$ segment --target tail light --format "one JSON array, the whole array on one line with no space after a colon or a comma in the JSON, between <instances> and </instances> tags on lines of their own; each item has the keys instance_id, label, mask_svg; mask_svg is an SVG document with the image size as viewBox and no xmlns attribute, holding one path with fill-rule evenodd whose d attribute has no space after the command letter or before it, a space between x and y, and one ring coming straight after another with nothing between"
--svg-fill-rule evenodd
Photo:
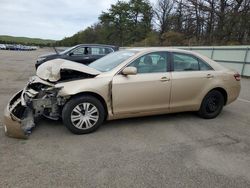
<instances>
[{"instance_id":1,"label":"tail light","mask_svg":"<svg viewBox=\"0 0 250 188\"><path fill-rule=\"evenodd\" d=\"M234 77L236 81L240 81L241 77L239 73L236 73L235 75L234 73Z\"/></svg>"}]
</instances>

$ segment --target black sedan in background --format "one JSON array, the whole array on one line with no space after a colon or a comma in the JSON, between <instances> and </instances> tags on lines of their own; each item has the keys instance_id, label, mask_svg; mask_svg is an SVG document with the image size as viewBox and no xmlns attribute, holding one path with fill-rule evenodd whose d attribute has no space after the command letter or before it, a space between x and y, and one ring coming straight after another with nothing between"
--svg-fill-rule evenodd
<instances>
[{"instance_id":1,"label":"black sedan in background","mask_svg":"<svg viewBox=\"0 0 250 188\"><path fill-rule=\"evenodd\" d=\"M55 53L52 54L39 56L35 65L36 69L43 63L47 61L59 58L73 61L85 64L88 64L112 52L119 50L119 47L110 45L90 44L81 44L72 47L64 51Z\"/></svg>"}]
</instances>

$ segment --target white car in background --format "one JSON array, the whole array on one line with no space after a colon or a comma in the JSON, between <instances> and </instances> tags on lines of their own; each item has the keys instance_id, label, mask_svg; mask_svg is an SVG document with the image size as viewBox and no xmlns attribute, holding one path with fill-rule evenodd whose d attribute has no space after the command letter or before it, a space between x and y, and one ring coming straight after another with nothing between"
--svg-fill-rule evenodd
<instances>
[{"instance_id":1,"label":"white car in background","mask_svg":"<svg viewBox=\"0 0 250 188\"><path fill-rule=\"evenodd\" d=\"M0 49L4 49L5 51L6 47L4 44L3 44L0 44Z\"/></svg>"}]
</instances>

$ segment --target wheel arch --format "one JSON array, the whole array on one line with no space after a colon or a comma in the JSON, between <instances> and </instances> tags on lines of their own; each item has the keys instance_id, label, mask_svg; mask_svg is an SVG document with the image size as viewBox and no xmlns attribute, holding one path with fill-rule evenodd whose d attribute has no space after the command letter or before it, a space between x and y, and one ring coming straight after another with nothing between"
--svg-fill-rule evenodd
<instances>
[{"instance_id":1,"label":"wheel arch","mask_svg":"<svg viewBox=\"0 0 250 188\"><path fill-rule=\"evenodd\" d=\"M96 98L101 102L104 108L105 112L105 120L107 117L108 113L108 109L107 104L104 98L100 95L94 92L86 91L85 92L81 92L71 96L68 100L68 101L72 99L73 98L77 98L77 97L86 95L95 97Z\"/></svg>"},{"instance_id":2,"label":"wheel arch","mask_svg":"<svg viewBox=\"0 0 250 188\"><path fill-rule=\"evenodd\" d=\"M224 105L228 104L227 103L228 98L228 94L226 90L224 88L220 87L216 87L212 89L208 92L208 93L214 90L217 90L218 91L223 95L224 99Z\"/></svg>"}]
</instances>

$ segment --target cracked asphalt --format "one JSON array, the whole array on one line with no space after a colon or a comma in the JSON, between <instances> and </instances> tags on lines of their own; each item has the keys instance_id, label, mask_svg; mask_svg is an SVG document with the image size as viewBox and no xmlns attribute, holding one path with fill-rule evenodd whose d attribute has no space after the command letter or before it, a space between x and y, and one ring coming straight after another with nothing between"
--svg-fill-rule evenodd
<instances>
[{"instance_id":1,"label":"cracked asphalt","mask_svg":"<svg viewBox=\"0 0 250 188\"><path fill-rule=\"evenodd\" d=\"M0 187L77 187L158 187L200 187L204 188L209 187L233 187L237 188L250 187L250 79L242 78L242 88L239 100L225 107L220 116L215 119L209 120L200 119L193 113L182 113L149 117L118 120L107 122L96 132L88 135L74 135L67 131L60 121L54 121L42 119L37 126L28 140L21 140L5 137L1 117L0 122ZM28 52L0 51L0 110L3 111L10 97L17 91L23 88L29 77L35 73L34 62L38 55L51 52L49 49L41 49L37 51Z\"/></svg>"}]
</instances>

